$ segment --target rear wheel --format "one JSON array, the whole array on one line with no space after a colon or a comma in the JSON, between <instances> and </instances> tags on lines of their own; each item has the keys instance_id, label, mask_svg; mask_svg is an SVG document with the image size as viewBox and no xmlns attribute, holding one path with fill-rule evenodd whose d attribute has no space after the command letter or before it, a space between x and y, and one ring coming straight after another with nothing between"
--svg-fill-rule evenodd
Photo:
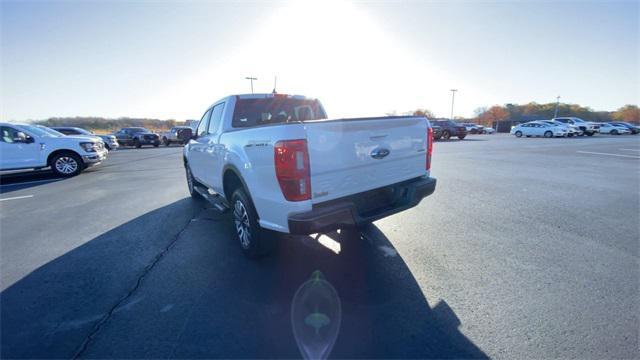
<instances>
[{"instance_id":1,"label":"rear wheel","mask_svg":"<svg viewBox=\"0 0 640 360\"><path fill-rule=\"evenodd\" d=\"M137 148L141 148L141 144L139 140L139 138L138 140L137 138L133 140L133 146Z\"/></svg>"},{"instance_id":2,"label":"rear wheel","mask_svg":"<svg viewBox=\"0 0 640 360\"><path fill-rule=\"evenodd\" d=\"M444 131L442 134L442 138L445 140L449 140L451 137L451 133L450 135L449 131Z\"/></svg>"},{"instance_id":3,"label":"rear wheel","mask_svg":"<svg viewBox=\"0 0 640 360\"><path fill-rule=\"evenodd\" d=\"M617 130L615 129L611 131L611 134L614 135L618 135L619 134Z\"/></svg>"},{"instance_id":4,"label":"rear wheel","mask_svg":"<svg viewBox=\"0 0 640 360\"><path fill-rule=\"evenodd\" d=\"M584 134L586 134L586 135L591 137L592 136L595 134L592 132L588 132Z\"/></svg>"},{"instance_id":5,"label":"rear wheel","mask_svg":"<svg viewBox=\"0 0 640 360\"><path fill-rule=\"evenodd\" d=\"M544 133L544 137L546 138L550 138L553 137L553 132L549 131L547 131Z\"/></svg>"},{"instance_id":6,"label":"rear wheel","mask_svg":"<svg viewBox=\"0 0 640 360\"><path fill-rule=\"evenodd\" d=\"M237 188L233 193L231 197L231 206L233 213L233 218L237 239L245 256L254 259L266 255L272 248L273 244L273 240L267 232L259 226L257 213L253 204L249 197L242 188Z\"/></svg>"},{"instance_id":7,"label":"rear wheel","mask_svg":"<svg viewBox=\"0 0 640 360\"><path fill-rule=\"evenodd\" d=\"M519 138L519 137L523 137L521 136L523 135L521 131L516 131L515 134L515 136Z\"/></svg>"},{"instance_id":8,"label":"rear wheel","mask_svg":"<svg viewBox=\"0 0 640 360\"><path fill-rule=\"evenodd\" d=\"M462 140L467 136L465 135L460 135L457 137L461 140Z\"/></svg>"},{"instance_id":9,"label":"rear wheel","mask_svg":"<svg viewBox=\"0 0 640 360\"><path fill-rule=\"evenodd\" d=\"M84 164L81 159L77 154L69 152L65 152L57 155L52 158L50 165L54 173L60 176L69 177L77 175L83 170Z\"/></svg>"},{"instance_id":10,"label":"rear wheel","mask_svg":"<svg viewBox=\"0 0 640 360\"><path fill-rule=\"evenodd\" d=\"M195 188L198 184L196 180L194 179L189 166L188 164L185 164L185 168L186 176L187 180L188 190L192 198L200 198L201 196L195 189Z\"/></svg>"}]
</instances>

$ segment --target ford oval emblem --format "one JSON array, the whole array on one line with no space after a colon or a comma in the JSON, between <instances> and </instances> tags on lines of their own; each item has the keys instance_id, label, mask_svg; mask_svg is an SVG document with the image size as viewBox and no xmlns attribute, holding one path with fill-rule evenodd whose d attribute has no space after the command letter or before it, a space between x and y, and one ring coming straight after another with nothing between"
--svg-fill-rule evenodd
<instances>
[{"instance_id":1,"label":"ford oval emblem","mask_svg":"<svg viewBox=\"0 0 640 360\"><path fill-rule=\"evenodd\" d=\"M373 150L372 151L370 155L372 158L377 159L381 159L389 155L391 151L385 148L378 147Z\"/></svg>"}]
</instances>

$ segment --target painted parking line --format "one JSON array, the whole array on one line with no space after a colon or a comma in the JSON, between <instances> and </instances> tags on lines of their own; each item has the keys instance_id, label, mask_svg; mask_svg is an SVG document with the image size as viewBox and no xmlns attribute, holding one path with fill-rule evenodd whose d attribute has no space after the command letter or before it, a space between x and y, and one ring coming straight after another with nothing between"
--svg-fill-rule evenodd
<instances>
[{"instance_id":1,"label":"painted parking line","mask_svg":"<svg viewBox=\"0 0 640 360\"><path fill-rule=\"evenodd\" d=\"M35 195L26 195L24 196L20 196L7 198L1 199L0 198L0 202L4 201L13 200L29 198L31 198Z\"/></svg>"},{"instance_id":2,"label":"painted parking line","mask_svg":"<svg viewBox=\"0 0 640 360\"><path fill-rule=\"evenodd\" d=\"M640 149L634 149L622 148L618 150L625 151L631 151L640 152Z\"/></svg>"},{"instance_id":3,"label":"painted parking line","mask_svg":"<svg viewBox=\"0 0 640 360\"><path fill-rule=\"evenodd\" d=\"M640 156L628 155L619 154L605 153L596 152L584 151L577 151L577 153L591 154L598 155L611 156L629 158L640 159Z\"/></svg>"}]
</instances>

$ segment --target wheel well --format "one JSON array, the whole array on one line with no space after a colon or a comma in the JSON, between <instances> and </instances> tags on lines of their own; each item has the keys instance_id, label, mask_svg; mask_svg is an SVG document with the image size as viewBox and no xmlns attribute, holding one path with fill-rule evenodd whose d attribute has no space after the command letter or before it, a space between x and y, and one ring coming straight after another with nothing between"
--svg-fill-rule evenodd
<instances>
[{"instance_id":1,"label":"wheel well","mask_svg":"<svg viewBox=\"0 0 640 360\"><path fill-rule=\"evenodd\" d=\"M50 154L49 155L47 159L47 165L51 165L51 162L54 157L61 154L66 153L74 155L78 157L81 161L82 163L82 157L76 152L71 150L61 149L62 150L57 150L53 152Z\"/></svg>"},{"instance_id":2,"label":"wheel well","mask_svg":"<svg viewBox=\"0 0 640 360\"><path fill-rule=\"evenodd\" d=\"M241 180L234 170L230 170L232 169L227 169L223 176L223 189L225 197L227 201L231 201L231 196L233 192L236 188L244 186Z\"/></svg>"}]
</instances>

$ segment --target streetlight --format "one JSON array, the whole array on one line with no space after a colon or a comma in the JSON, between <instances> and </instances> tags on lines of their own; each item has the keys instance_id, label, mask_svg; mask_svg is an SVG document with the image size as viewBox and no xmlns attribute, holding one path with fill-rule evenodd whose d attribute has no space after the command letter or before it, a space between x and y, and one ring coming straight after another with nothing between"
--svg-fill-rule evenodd
<instances>
[{"instance_id":1,"label":"streetlight","mask_svg":"<svg viewBox=\"0 0 640 360\"><path fill-rule=\"evenodd\" d=\"M451 111L451 115L450 119L453 120L454 103L455 95L455 93L459 90L455 89L451 89L450 91L452 92L452 100Z\"/></svg>"},{"instance_id":2,"label":"streetlight","mask_svg":"<svg viewBox=\"0 0 640 360\"><path fill-rule=\"evenodd\" d=\"M245 79L250 80L251 84L251 91L252 95L254 93L253 86L253 81L258 79L255 77L245 77Z\"/></svg>"},{"instance_id":3,"label":"streetlight","mask_svg":"<svg viewBox=\"0 0 640 360\"><path fill-rule=\"evenodd\" d=\"M556 118L558 114L559 102L560 96L557 96L557 101L554 114L554 118Z\"/></svg>"}]
</instances>

